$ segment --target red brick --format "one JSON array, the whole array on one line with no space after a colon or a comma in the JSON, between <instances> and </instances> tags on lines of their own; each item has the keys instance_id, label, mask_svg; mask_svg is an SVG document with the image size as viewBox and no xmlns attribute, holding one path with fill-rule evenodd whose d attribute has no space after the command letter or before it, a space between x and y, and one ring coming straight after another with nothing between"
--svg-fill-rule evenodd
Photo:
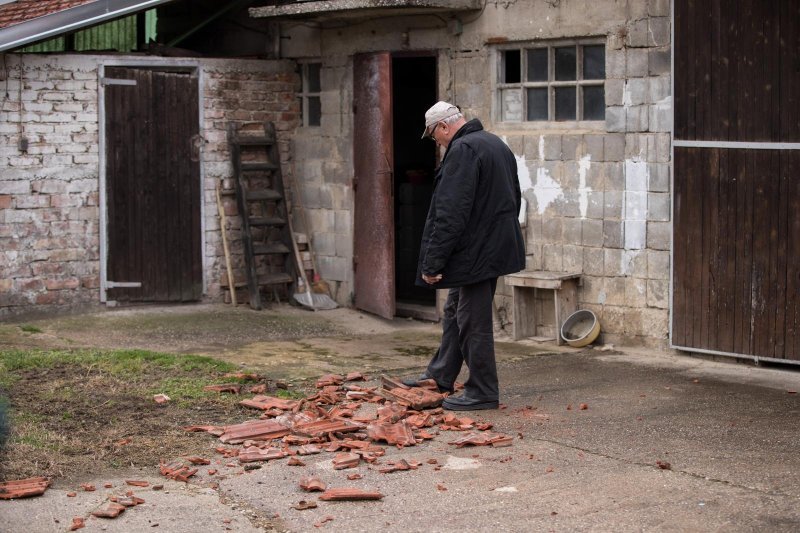
<instances>
[{"instance_id":1,"label":"red brick","mask_svg":"<svg viewBox=\"0 0 800 533\"><path fill-rule=\"evenodd\" d=\"M12 197L9 195L0 195L0 209L5 209L10 208L12 201Z\"/></svg>"},{"instance_id":2,"label":"red brick","mask_svg":"<svg viewBox=\"0 0 800 533\"><path fill-rule=\"evenodd\" d=\"M80 280L73 278L60 280L50 279L45 280L45 287L49 290L77 289L80 285Z\"/></svg>"}]
</instances>

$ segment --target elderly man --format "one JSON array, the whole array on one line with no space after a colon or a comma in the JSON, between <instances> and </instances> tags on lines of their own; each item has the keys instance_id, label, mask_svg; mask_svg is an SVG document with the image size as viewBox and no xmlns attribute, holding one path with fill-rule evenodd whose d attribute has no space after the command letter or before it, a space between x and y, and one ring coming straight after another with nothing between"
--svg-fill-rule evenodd
<instances>
[{"instance_id":1,"label":"elderly man","mask_svg":"<svg viewBox=\"0 0 800 533\"><path fill-rule=\"evenodd\" d=\"M453 392L454 384L464 362L470 371L462 396L448 396L442 407L452 410L496 409L499 404L499 389L494 350L492 304L498 276L521 271L525 265L524 241L518 221L521 199L515 156L501 139L485 131L479 119L466 121L458 108L450 103L439 101L426 112L424 137L429 137L446 150L435 178L434 190L422 238L418 267L417 285L449 289L444 311L442 340L439 348L420 379L434 379L441 391ZM407 385L418 380L406 380Z\"/></svg>"}]
</instances>

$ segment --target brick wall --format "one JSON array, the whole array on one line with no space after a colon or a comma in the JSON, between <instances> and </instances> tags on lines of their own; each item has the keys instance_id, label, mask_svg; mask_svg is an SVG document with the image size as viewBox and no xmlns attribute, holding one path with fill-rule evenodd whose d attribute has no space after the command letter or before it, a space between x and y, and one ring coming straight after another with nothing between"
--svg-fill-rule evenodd
<instances>
[{"instance_id":1,"label":"brick wall","mask_svg":"<svg viewBox=\"0 0 800 533\"><path fill-rule=\"evenodd\" d=\"M0 110L0 316L81 305L98 305L100 300L99 203L98 73L100 61L109 61L109 56L46 55L40 56L8 54L4 57L9 78L0 83L6 89ZM232 176L226 142L226 123L231 120L244 122L274 120L280 133L293 129L298 115L293 91L297 82L291 62L230 60L200 60L204 120L202 133L207 142L203 154L204 196L204 263L209 297L218 297L220 276L224 266L214 192L217 181ZM282 162L289 164L289 140L281 142ZM28 150L19 151L20 137L28 138ZM142 58L126 58L132 62L141 62ZM241 252L235 260L241 263ZM157 65L160 60L148 60Z\"/></svg>"}]
</instances>

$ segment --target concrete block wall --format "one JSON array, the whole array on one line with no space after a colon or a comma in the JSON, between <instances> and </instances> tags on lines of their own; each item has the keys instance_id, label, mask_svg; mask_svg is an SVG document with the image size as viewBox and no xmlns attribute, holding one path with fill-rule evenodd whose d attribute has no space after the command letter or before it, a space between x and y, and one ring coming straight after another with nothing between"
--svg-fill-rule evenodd
<instances>
[{"instance_id":1,"label":"concrete block wall","mask_svg":"<svg viewBox=\"0 0 800 533\"><path fill-rule=\"evenodd\" d=\"M0 316L100 304L99 143L98 83L100 63L107 61L150 65L187 63L176 59L143 59L139 57L74 55L26 55L8 54L4 56L9 78L1 83L7 90L0 109ZM204 59L187 62L201 70L203 121L201 132L205 141L202 167L204 204L202 208L206 291L209 298L219 298L224 262L214 189L220 180L229 185L232 171L227 144L226 130L229 120L251 123L274 120L281 139L281 160L286 174L291 177L290 132L296 125L299 113L295 97L298 81L292 61L223 60ZM242 264L241 245L236 232L238 221L233 201L226 201L233 231L229 234L236 264ZM28 149L22 152L18 144L22 136L28 140Z\"/></svg>"},{"instance_id":2,"label":"concrete block wall","mask_svg":"<svg viewBox=\"0 0 800 533\"><path fill-rule=\"evenodd\" d=\"M334 222L351 218L352 201L346 181L352 175L351 88L352 54L373 51L438 51L440 98L459 104L468 118L480 118L487 128L505 139L516 156L527 207L526 233L529 269L566 270L582 272L584 283L579 295L581 307L592 309L600 316L604 342L666 346L668 325L671 212L670 167L672 110L670 68L670 0L599 0L592 2L487 2L480 14L460 14L461 27L430 18L396 17L318 31L313 36L314 46L303 49L296 57L319 57L330 76L323 76L323 128L318 132L306 132L294 155L299 179L304 174L313 188L330 187L343 179L342 202L332 209L309 193L321 212L334 210ZM585 38L606 39L606 120L600 124L564 127L558 123L501 123L495 108L496 45ZM501 322L511 321L510 292L501 281L496 302ZM319 212L312 222L315 232L330 233L330 216ZM348 263L340 277L352 276L352 268ZM322 166L335 171L336 179L327 175ZM326 251L340 253L327 242Z\"/></svg>"}]
</instances>

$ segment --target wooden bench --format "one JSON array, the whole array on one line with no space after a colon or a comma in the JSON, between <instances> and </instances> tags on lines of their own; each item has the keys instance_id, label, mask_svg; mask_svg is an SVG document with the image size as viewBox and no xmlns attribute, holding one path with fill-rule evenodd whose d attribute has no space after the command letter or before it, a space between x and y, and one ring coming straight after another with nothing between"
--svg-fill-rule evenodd
<instances>
[{"instance_id":1,"label":"wooden bench","mask_svg":"<svg viewBox=\"0 0 800 533\"><path fill-rule=\"evenodd\" d=\"M558 345L565 344L560 334L561 326L568 316L577 310L578 289L581 274L575 273L544 271L524 271L504 276L505 283L512 287L513 309L513 338L517 340L528 337L533 337L537 340L552 340L552 338L544 338L536 337L536 314L535 310L537 290L552 290L555 314L556 341Z\"/></svg>"}]
</instances>

